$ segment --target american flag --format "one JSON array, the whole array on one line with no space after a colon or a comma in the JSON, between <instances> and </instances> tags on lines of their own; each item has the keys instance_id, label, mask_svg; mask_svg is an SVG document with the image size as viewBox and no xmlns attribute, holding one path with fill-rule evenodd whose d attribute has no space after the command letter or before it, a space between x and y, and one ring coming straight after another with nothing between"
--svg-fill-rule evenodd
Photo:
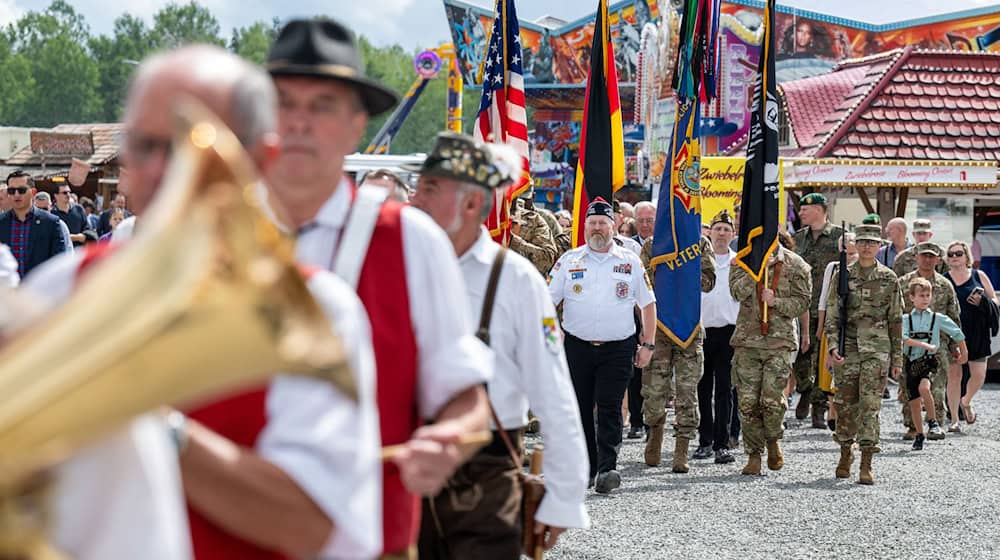
<instances>
[{"instance_id":1,"label":"american flag","mask_svg":"<svg viewBox=\"0 0 1000 560\"><path fill-rule=\"evenodd\" d=\"M478 140L508 145L522 157L522 178L504 192L497 192L493 212L486 222L495 241L506 244L509 238L510 224L509 210L512 200L527 190L530 185L528 131L527 127L520 33L513 0L497 0L495 17L490 40L483 62L483 91L473 136Z\"/></svg>"}]
</instances>

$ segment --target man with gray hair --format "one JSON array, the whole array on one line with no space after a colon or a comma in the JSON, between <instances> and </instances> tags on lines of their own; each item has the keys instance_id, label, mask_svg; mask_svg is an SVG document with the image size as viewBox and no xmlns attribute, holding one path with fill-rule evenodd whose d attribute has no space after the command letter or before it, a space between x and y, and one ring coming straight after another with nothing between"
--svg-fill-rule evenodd
<instances>
[{"instance_id":1,"label":"man with gray hair","mask_svg":"<svg viewBox=\"0 0 1000 560\"><path fill-rule=\"evenodd\" d=\"M51 213L52 205L52 199L50 194L43 191L39 191L34 195L33 204L36 209ZM67 225L61 219L59 222L59 228L61 232L63 241L66 247L66 252L70 253L74 253L74 247L71 239L71 235Z\"/></svg>"},{"instance_id":2,"label":"man with gray hair","mask_svg":"<svg viewBox=\"0 0 1000 560\"><path fill-rule=\"evenodd\" d=\"M899 217L895 217L888 221L884 229L885 235L889 239L890 243L881 247L876 255L876 261L889 268L893 268L897 256L911 246L907 238L907 225L905 219Z\"/></svg>"},{"instance_id":3,"label":"man with gray hair","mask_svg":"<svg viewBox=\"0 0 1000 560\"><path fill-rule=\"evenodd\" d=\"M171 559L193 557L219 559L253 559L279 556L368 558L378 555L381 536L379 517L379 442L374 404L374 373L368 326L361 304L348 286L328 273L318 272L307 280L307 286L340 335L358 388L357 403L322 380L277 376L269 383L181 412L172 410L163 422L156 414L135 422L151 426L153 432L129 441L117 436L86 450L60 470L60 477L73 483L62 485L56 542L74 557L110 559L143 558ZM121 159L132 175L126 191L138 217L149 210L169 166L175 125L171 109L183 97L200 101L234 131L261 172L274 162L280 146L275 130L276 95L268 75L234 55L216 47L194 46L154 56L140 66L128 94L124 119L126 138ZM80 268L70 261L33 280L42 293L68 296ZM188 506L190 541L184 517L181 482ZM103 455L111 444L130 454ZM131 462L107 464L125 455ZM104 530L87 532L80 528L93 526Z\"/></svg>"}]
</instances>

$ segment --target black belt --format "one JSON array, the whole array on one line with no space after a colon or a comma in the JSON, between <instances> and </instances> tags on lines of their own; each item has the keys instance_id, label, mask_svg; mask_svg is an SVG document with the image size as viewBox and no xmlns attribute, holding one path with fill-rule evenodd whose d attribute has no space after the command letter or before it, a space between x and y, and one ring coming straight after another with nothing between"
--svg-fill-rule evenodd
<instances>
[{"instance_id":1,"label":"black belt","mask_svg":"<svg viewBox=\"0 0 1000 560\"><path fill-rule=\"evenodd\" d=\"M608 341L591 341L582 339L571 334L566 332L566 336L575 340L581 342L588 344L592 346L599 347L605 345L614 344L618 344L626 342L632 339L635 335L630 336L624 339Z\"/></svg>"},{"instance_id":2,"label":"black belt","mask_svg":"<svg viewBox=\"0 0 1000 560\"><path fill-rule=\"evenodd\" d=\"M493 430L493 437L491 442L480 450L479 453L492 456L509 457L510 453L507 448L503 440L500 436L498 430ZM514 429L504 430L513 445L520 446L525 432L525 428L516 428ZM514 450L520 452L520 449Z\"/></svg>"}]
</instances>

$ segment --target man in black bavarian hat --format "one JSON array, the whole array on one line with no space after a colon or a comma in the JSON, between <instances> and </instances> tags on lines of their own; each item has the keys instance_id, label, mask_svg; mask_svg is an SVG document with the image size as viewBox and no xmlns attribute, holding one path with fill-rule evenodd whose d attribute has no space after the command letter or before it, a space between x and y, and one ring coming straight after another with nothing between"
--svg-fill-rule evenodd
<instances>
[{"instance_id":1,"label":"man in black bavarian hat","mask_svg":"<svg viewBox=\"0 0 1000 560\"><path fill-rule=\"evenodd\" d=\"M403 449L383 470L383 518L384 556L391 558L414 558L420 511L419 495L436 495L456 470L475 450L459 444L465 436L488 429L488 403L483 384L490 379L493 361L487 348L473 336L471 316L461 295L465 290L452 245L438 226L421 211L386 200L387 190L374 186L357 189L343 174L344 157L356 151L370 118L388 110L397 102L395 93L365 75L353 34L340 23L324 19L291 21L279 32L266 63L279 95L278 129L283 151L267 177L295 229L299 231L297 255L301 261L334 271L356 289L370 318L375 356L381 445L403 445Z\"/></svg>"}]
</instances>

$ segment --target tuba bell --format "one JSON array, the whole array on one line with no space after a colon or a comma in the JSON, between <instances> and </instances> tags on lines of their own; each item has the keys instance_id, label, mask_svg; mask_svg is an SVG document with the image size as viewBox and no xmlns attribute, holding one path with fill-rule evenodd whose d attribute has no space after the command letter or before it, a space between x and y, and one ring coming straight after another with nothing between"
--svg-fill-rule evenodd
<instances>
[{"instance_id":1,"label":"tuba bell","mask_svg":"<svg viewBox=\"0 0 1000 560\"><path fill-rule=\"evenodd\" d=\"M314 376L329 381L350 398L357 399L354 381L330 321L312 297L294 260L294 241L263 216L254 167L235 135L202 107L187 99L178 105L173 154L164 182L133 240L116 249L84 273L71 298L54 314L10 334L0 350L0 452L0 558L49 558L54 552L45 543L45 472L83 446L121 426L135 416L163 405L187 406L260 383L277 372ZM61 359L55 348L73 348L75 359ZM106 296L113 289L113 302Z\"/></svg>"}]
</instances>

